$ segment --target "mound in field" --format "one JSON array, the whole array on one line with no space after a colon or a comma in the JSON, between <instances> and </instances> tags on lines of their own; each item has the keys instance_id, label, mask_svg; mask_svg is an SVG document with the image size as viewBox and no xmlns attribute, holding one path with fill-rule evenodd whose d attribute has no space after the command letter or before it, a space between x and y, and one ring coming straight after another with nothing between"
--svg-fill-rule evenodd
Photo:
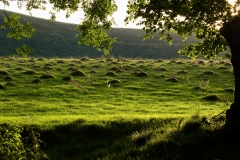
<instances>
[{"instance_id":1,"label":"mound in field","mask_svg":"<svg viewBox=\"0 0 240 160\"><path fill-rule=\"evenodd\" d=\"M30 59L29 61L28 59L28 62L35 63L35 60L34 59Z\"/></svg>"},{"instance_id":2,"label":"mound in field","mask_svg":"<svg viewBox=\"0 0 240 160\"><path fill-rule=\"evenodd\" d=\"M75 71L78 70L77 68L73 67L69 67L67 70Z\"/></svg>"},{"instance_id":3,"label":"mound in field","mask_svg":"<svg viewBox=\"0 0 240 160\"><path fill-rule=\"evenodd\" d=\"M101 66L99 65L94 65L91 67L95 68L99 68Z\"/></svg>"},{"instance_id":4,"label":"mound in field","mask_svg":"<svg viewBox=\"0 0 240 160\"><path fill-rule=\"evenodd\" d=\"M64 69L60 68L55 69L58 71L62 71Z\"/></svg>"},{"instance_id":5,"label":"mound in field","mask_svg":"<svg viewBox=\"0 0 240 160\"><path fill-rule=\"evenodd\" d=\"M33 65L32 68L37 69L41 67L38 65Z\"/></svg>"},{"instance_id":6,"label":"mound in field","mask_svg":"<svg viewBox=\"0 0 240 160\"><path fill-rule=\"evenodd\" d=\"M36 75L36 72L31 70L30 70L23 72L25 75Z\"/></svg>"},{"instance_id":7,"label":"mound in field","mask_svg":"<svg viewBox=\"0 0 240 160\"><path fill-rule=\"evenodd\" d=\"M40 75L40 79L50 79L55 78L55 76L51 74L45 74L41 76Z\"/></svg>"},{"instance_id":8,"label":"mound in field","mask_svg":"<svg viewBox=\"0 0 240 160\"><path fill-rule=\"evenodd\" d=\"M169 78L165 81L174 82L178 82L179 81L179 77L176 76L174 77Z\"/></svg>"},{"instance_id":9,"label":"mound in field","mask_svg":"<svg viewBox=\"0 0 240 160\"><path fill-rule=\"evenodd\" d=\"M62 80L67 81L72 81L74 79L70 76L66 76L62 78Z\"/></svg>"},{"instance_id":10,"label":"mound in field","mask_svg":"<svg viewBox=\"0 0 240 160\"><path fill-rule=\"evenodd\" d=\"M158 67L153 69L156 71L167 71L167 69L162 67Z\"/></svg>"},{"instance_id":11,"label":"mound in field","mask_svg":"<svg viewBox=\"0 0 240 160\"><path fill-rule=\"evenodd\" d=\"M120 84L121 83L120 80L114 79L107 82L108 86L110 84Z\"/></svg>"},{"instance_id":12,"label":"mound in field","mask_svg":"<svg viewBox=\"0 0 240 160\"><path fill-rule=\"evenodd\" d=\"M201 74L205 75L215 75L215 73L211 71L206 71Z\"/></svg>"},{"instance_id":13,"label":"mound in field","mask_svg":"<svg viewBox=\"0 0 240 160\"><path fill-rule=\"evenodd\" d=\"M164 60L160 59L155 62L164 62Z\"/></svg>"},{"instance_id":14,"label":"mound in field","mask_svg":"<svg viewBox=\"0 0 240 160\"><path fill-rule=\"evenodd\" d=\"M14 79L10 76L6 76L4 79L4 81L12 81Z\"/></svg>"},{"instance_id":15,"label":"mound in field","mask_svg":"<svg viewBox=\"0 0 240 160\"><path fill-rule=\"evenodd\" d=\"M92 70L88 73L92 73L95 74L98 73L94 70Z\"/></svg>"},{"instance_id":16,"label":"mound in field","mask_svg":"<svg viewBox=\"0 0 240 160\"><path fill-rule=\"evenodd\" d=\"M111 76L117 76L115 73L110 71L111 72L108 72L104 75Z\"/></svg>"},{"instance_id":17,"label":"mound in field","mask_svg":"<svg viewBox=\"0 0 240 160\"><path fill-rule=\"evenodd\" d=\"M72 72L71 75L74 76L86 76L86 75L83 71L79 70L76 70Z\"/></svg>"},{"instance_id":18,"label":"mound in field","mask_svg":"<svg viewBox=\"0 0 240 160\"><path fill-rule=\"evenodd\" d=\"M25 63L27 61L25 60L21 60L17 63L21 64L19 63Z\"/></svg>"},{"instance_id":19,"label":"mound in field","mask_svg":"<svg viewBox=\"0 0 240 160\"><path fill-rule=\"evenodd\" d=\"M111 64L115 64L115 65L119 63L117 61L113 61L112 63L111 61Z\"/></svg>"},{"instance_id":20,"label":"mound in field","mask_svg":"<svg viewBox=\"0 0 240 160\"><path fill-rule=\"evenodd\" d=\"M235 90L231 88L228 88L224 89L225 92L234 93Z\"/></svg>"},{"instance_id":21,"label":"mound in field","mask_svg":"<svg viewBox=\"0 0 240 160\"><path fill-rule=\"evenodd\" d=\"M108 58L104 61L111 62L114 60L112 58Z\"/></svg>"},{"instance_id":22,"label":"mound in field","mask_svg":"<svg viewBox=\"0 0 240 160\"><path fill-rule=\"evenodd\" d=\"M0 75L8 75L8 72L6 71L0 71Z\"/></svg>"},{"instance_id":23,"label":"mound in field","mask_svg":"<svg viewBox=\"0 0 240 160\"><path fill-rule=\"evenodd\" d=\"M36 60L41 61L45 60L43 59L45 58L39 58Z\"/></svg>"},{"instance_id":24,"label":"mound in field","mask_svg":"<svg viewBox=\"0 0 240 160\"><path fill-rule=\"evenodd\" d=\"M145 72L141 71L138 71L134 73L135 76L140 77L147 77L149 75Z\"/></svg>"},{"instance_id":25,"label":"mound in field","mask_svg":"<svg viewBox=\"0 0 240 160\"><path fill-rule=\"evenodd\" d=\"M57 63L62 63L60 64L66 63L62 60L58 60L60 61L57 61Z\"/></svg>"},{"instance_id":26,"label":"mound in field","mask_svg":"<svg viewBox=\"0 0 240 160\"><path fill-rule=\"evenodd\" d=\"M201 60L197 62L199 63L197 64L201 64L204 65L205 63L205 62Z\"/></svg>"},{"instance_id":27,"label":"mound in field","mask_svg":"<svg viewBox=\"0 0 240 160\"><path fill-rule=\"evenodd\" d=\"M179 71L176 73L181 74L187 74L187 71L183 70Z\"/></svg>"},{"instance_id":28,"label":"mound in field","mask_svg":"<svg viewBox=\"0 0 240 160\"><path fill-rule=\"evenodd\" d=\"M218 68L218 69L225 70L229 69L228 68L228 67L221 66L219 67Z\"/></svg>"},{"instance_id":29,"label":"mound in field","mask_svg":"<svg viewBox=\"0 0 240 160\"><path fill-rule=\"evenodd\" d=\"M202 98L202 99L210 101L217 101L221 100L219 96L217 95L208 95Z\"/></svg>"},{"instance_id":30,"label":"mound in field","mask_svg":"<svg viewBox=\"0 0 240 160\"><path fill-rule=\"evenodd\" d=\"M178 62L174 59L173 59L168 62L172 63L174 63Z\"/></svg>"},{"instance_id":31,"label":"mound in field","mask_svg":"<svg viewBox=\"0 0 240 160\"><path fill-rule=\"evenodd\" d=\"M185 64L185 63L181 61L177 61L179 62L176 62L176 64Z\"/></svg>"},{"instance_id":32,"label":"mound in field","mask_svg":"<svg viewBox=\"0 0 240 160\"><path fill-rule=\"evenodd\" d=\"M44 66L44 68L42 69L47 70L52 70L54 69L50 66Z\"/></svg>"},{"instance_id":33,"label":"mound in field","mask_svg":"<svg viewBox=\"0 0 240 160\"><path fill-rule=\"evenodd\" d=\"M53 64L52 63L49 63L45 64L45 66L53 66Z\"/></svg>"},{"instance_id":34,"label":"mound in field","mask_svg":"<svg viewBox=\"0 0 240 160\"><path fill-rule=\"evenodd\" d=\"M224 66L232 66L232 64L227 62L226 62L225 61Z\"/></svg>"},{"instance_id":35,"label":"mound in field","mask_svg":"<svg viewBox=\"0 0 240 160\"><path fill-rule=\"evenodd\" d=\"M68 64L69 67L72 67L77 66L73 63Z\"/></svg>"},{"instance_id":36,"label":"mound in field","mask_svg":"<svg viewBox=\"0 0 240 160\"><path fill-rule=\"evenodd\" d=\"M86 61L90 59L87 57L83 57L79 60L84 61Z\"/></svg>"},{"instance_id":37,"label":"mound in field","mask_svg":"<svg viewBox=\"0 0 240 160\"><path fill-rule=\"evenodd\" d=\"M122 70L116 67L112 67L111 69L110 67L110 70L118 72L122 72Z\"/></svg>"},{"instance_id":38,"label":"mound in field","mask_svg":"<svg viewBox=\"0 0 240 160\"><path fill-rule=\"evenodd\" d=\"M31 82L34 83L41 83L41 80L39 79L35 79Z\"/></svg>"},{"instance_id":39,"label":"mound in field","mask_svg":"<svg viewBox=\"0 0 240 160\"><path fill-rule=\"evenodd\" d=\"M0 89L5 89L5 86L4 85L0 83Z\"/></svg>"},{"instance_id":40,"label":"mound in field","mask_svg":"<svg viewBox=\"0 0 240 160\"><path fill-rule=\"evenodd\" d=\"M15 68L15 70L21 71L25 70L21 67L17 67L19 68Z\"/></svg>"}]
</instances>

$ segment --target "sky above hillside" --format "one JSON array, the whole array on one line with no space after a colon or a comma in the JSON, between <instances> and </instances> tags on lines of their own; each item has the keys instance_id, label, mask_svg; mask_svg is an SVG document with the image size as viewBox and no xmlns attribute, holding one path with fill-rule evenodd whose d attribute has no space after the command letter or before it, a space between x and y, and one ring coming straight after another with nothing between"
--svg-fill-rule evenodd
<instances>
[{"instance_id":1,"label":"sky above hillside","mask_svg":"<svg viewBox=\"0 0 240 160\"><path fill-rule=\"evenodd\" d=\"M114 27L118 27L139 28L134 24L130 24L126 26L124 24L124 19L127 15L126 11L127 9L127 0L116 0L116 2L118 6L118 11L115 13L114 14L115 21L116 21L118 25ZM82 11L78 11L76 12L67 19L65 18L66 14L66 12L62 11L61 12L56 14L57 18L55 19L58 21L71 23L78 24L82 21L80 20L83 16L83 12ZM7 10L16 12L24 14L29 15L29 12L24 9L26 8L19 9L17 5L17 1L10 1L10 6L5 6L6 11ZM49 19L50 18L49 11L51 10L51 6L49 4L46 11L36 10L31 11L32 15L32 16L37 17ZM4 6L1 2L0 4L0 9L3 9L4 7Z\"/></svg>"},{"instance_id":2,"label":"sky above hillside","mask_svg":"<svg viewBox=\"0 0 240 160\"><path fill-rule=\"evenodd\" d=\"M130 24L126 26L124 23L124 20L127 15L126 11L127 9L127 1L129 0L116 0L116 2L118 6L118 10L114 15L115 21L117 22L117 26L113 26L116 27L120 27L135 28L139 28L141 27L134 25L136 24ZM66 12L62 11L61 12L56 14L57 18L55 19L58 21L70 23L79 24L81 21L82 16L83 18L83 12L79 11L76 12L67 19L65 18L66 14ZM11 0L10 2L10 6L5 6L6 11L7 10L16 12L29 15L28 11L25 10L25 8L20 9L17 5L17 0ZM44 18L48 19L50 18L49 11L51 10L51 6L49 4L46 11L37 10L33 10L32 13L33 16L36 17ZM4 6L1 2L0 4L0 9L3 9L4 7ZM233 3L237 0L227 0L231 3Z\"/></svg>"}]
</instances>

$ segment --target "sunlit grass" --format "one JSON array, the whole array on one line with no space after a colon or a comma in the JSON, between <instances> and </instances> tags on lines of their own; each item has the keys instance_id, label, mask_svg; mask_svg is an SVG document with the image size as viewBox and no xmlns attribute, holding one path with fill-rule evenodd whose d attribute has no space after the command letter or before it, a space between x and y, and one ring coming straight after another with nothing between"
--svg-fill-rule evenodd
<instances>
[{"instance_id":1,"label":"sunlit grass","mask_svg":"<svg viewBox=\"0 0 240 160\"><path fill-rule=\"evenodd\" d=\"M231 66L225 65L227 63L217 60L211 63L205 60L197 61L179 59L171 60L149 60L129 59L125 61L98 59L90 59L82 61L81 59L68 59L8 58L0 57L0 71L4 71L0 78L0 83L5 87L0 90L0 123L19 123L23 125L31 125L41 134L41 138L48 144L44 149L51 159L131 159L187 159L187 152L196 153L199 159L207 157L201 153L208 153L213 160L216 152L208 152L204 147L209 147L208 143L218 145L215 140L210 141L221 127L224 122L224 118L214 123L212 118L228 108L233 99L233 88L234 84ZM86 74L82 76L70 75L76 69ZM55 76L49 79L41 79L41 76L46 74ZM110 80L119 80L118 84L110 84ZM205 119L213 121L211 125L205 124ZM148 76L137 76L137 74L145 72ZM107 72L114 72L116 76L106 75ZM11 76L10 84L4 77ZM33 83L34 79L39 79L41 83ZM46 70L45 65L51 66L51 70ZM67 76L71 76L68 81L62 79ZM188 159L196 159L193 154ZM32 71L33 74L26 74L26 71ZM205 98L213 96L220 99ZM195 145L196 151L191 151ZM194 115L198 115L194 118L190 118ZM191 129L195 132L189 133ZM187 147L186 151L182 149Z\"/></svg>"}]
</instances>

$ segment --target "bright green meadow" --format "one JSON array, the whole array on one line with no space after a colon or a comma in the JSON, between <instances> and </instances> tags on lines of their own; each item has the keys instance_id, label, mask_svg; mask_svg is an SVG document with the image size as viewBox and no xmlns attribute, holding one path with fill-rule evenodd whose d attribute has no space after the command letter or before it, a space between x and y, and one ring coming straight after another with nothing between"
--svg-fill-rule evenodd
<instances>
[{"instance_id":1,"label":"bright green meadow","mask_svg":"<svg viewBox=\"0 0 240 160\"><path fill-rule=\"evenodd\" d=\"M40 139L46 142L46 146L41 144L42 150L52 159L148 159L224 159L229 158L234 160L238 154L236 145L224 145L231 140L222 138L227 134L223 134L221 130L224 123L224 115L217 115L230 107L233 100L234 82L232 67L228 60L199 60L177 59L166 60L136 59L111 59L100 58L96 59L82 58L22 58L0 57L0 123L18 123L22 125L32 125L41 135Z\"/></svg>"}]
</instances>

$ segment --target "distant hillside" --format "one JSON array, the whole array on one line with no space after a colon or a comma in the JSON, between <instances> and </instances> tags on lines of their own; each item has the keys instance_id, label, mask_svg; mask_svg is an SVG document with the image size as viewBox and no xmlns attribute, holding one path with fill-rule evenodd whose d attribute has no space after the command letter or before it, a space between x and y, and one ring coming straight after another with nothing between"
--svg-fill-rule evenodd
<instances>
[{"instance_id":1,"label":"distant hillside","mask_svg":"<svg viewBox=\"0 0 240 160\"><path fill-rule=\"evenodd\" d=\"M44 19L31 17L32 16L21 15L21 22L32 22L37 31L37 36L30 39L26 39L22 41L16 41L12 39L6 38L7 30L0 30L0 56L9 55L15 51L16 46L20 46L23 44L27 44L34 47L33 53L29 56L44 57L77 57L88 56L92 58L100 57L104 54L98 51L94 48L82 45L77 44L78 40L75 36L77 33L76 25L67 23L49 21ZM175 58L180 56L176 52L184 46L197 40L191 36L187 42L182 42L182 38L174 34L173 33L174 39L173 45L169 45L168 43L158 40L158 37L142 41L142 37L144 36L144 32L140 29L114 28L108 33L113 37L117 37L117 43L113 44L113 49L110 54L115 57L142 58ZM2 10L0 10L0 24L2 24L5 16ZM9 11L8 14L12 14Z\"/></svg>"}]
</instances>

